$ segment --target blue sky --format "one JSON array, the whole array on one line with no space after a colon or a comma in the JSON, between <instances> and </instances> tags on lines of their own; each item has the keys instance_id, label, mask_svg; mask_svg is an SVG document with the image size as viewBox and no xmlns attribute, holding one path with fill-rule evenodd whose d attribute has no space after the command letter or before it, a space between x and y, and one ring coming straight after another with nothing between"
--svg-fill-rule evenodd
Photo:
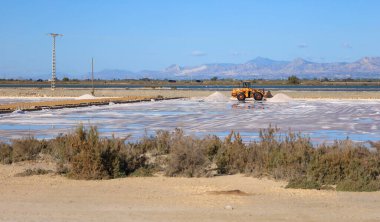
<instances>
[{"instance_id":1,"label":"blue sky","mask_svg":"<svg viewBox=\"0 0 380 222\"><path fill-rule=\"evenodd\" d=\"M52 32L63 33L64 37L57 39L57 72L80 76L90 71L91 56L95 58L97 71L104 69L122 69L134 71L147 69L160 70L172 64L187 65L194 65L219 62L243 63L258 56L266 57L278 60L290 60L299 57L318 62L353 61L365 56L380 56L380 1L361 1L347 0L323 1L279 0L275 1L235 0L204 0L172 1L168 0L146 1L112 0L108 1L84 0L79 1L69 0L0 0L0 77L11 75L15 77L29 75L51 73L51 38L45 34Z\"/></svg>"}]
</instances>

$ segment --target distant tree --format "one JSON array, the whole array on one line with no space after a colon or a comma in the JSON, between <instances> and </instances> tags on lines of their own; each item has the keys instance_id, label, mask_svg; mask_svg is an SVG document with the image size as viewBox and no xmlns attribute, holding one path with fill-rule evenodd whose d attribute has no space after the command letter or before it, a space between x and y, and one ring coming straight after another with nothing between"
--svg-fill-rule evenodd
<instances>
[{"instance_id":1,"label":"distant tree","mask_svg":"<svg viewBox=\"0 0 380 222\"><path fill-rule=\"evenodd\" d=\"M218 79L219 78L215 76L210 79L212 81L217 81Z\"/></svg>"},{"instance_id":2,"label":"distant tree","mask_svg":"<svg viewBox=\"0 0 380 222\"><path fill-rule=\"evenodd\" d=\"M65 77L61 80L66 82L69 81L69 78L67 77Z\"/></svg>"},{"instance_id":3,"label":"distant tree","mask_svg":"<svg viewBox=\"0 0 380 222\"><path fill-rule=\"evenodd\" d=\"M297 76L293 75L291 76L289 76L288 79L288 83L291 84L300 84L300 80Z\"/></svg>"},{"instance_id":4,"label":"distant tree","mask_svg":"<svg viewBox=\"0 0 380 222\"><path fill-rule=\"evenodd\" d=\"M329 82L330 80L326 77L325 77L320 81L325 82Z\"/></svg>"}]
</instances>

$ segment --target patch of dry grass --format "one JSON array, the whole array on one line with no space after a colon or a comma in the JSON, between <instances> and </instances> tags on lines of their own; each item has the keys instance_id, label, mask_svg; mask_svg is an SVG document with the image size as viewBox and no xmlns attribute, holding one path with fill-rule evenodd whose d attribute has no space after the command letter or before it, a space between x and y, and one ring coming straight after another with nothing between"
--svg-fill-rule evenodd
<instances>
[{"instance_id":1,"label":"patch of dry grass","mask_svg":"<svg viewBox=\"0 0 380 222\"><path fill-rule=\"evenodd\" d=\"M34 168L36 169L27 169L24 171L20 173L15 174L16 177L24 177L36 175L43 175L51 173L53 173L53 171L51 170L47 170L39 168Z\"/></svg>"}]
</instances>

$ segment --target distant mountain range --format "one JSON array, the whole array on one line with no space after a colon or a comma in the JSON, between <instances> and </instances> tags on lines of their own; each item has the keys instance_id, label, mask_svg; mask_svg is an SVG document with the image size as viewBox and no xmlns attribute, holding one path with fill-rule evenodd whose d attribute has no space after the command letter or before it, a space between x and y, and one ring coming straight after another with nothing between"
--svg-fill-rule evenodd
<instances>
[{"instance_id":1,"label":"distant mountain range","mask_svg":"<svg viewBox=\"0 0 380 222\"><path fill-rule=\"evenodd\" d=\"M292 61L278 61L266 58L258 57L243 64L221 63L205 64L197 66L186 66L172 65L161 71L155 71L145 70L137 72L133 72L124 70L116 70L110 69L95 73L95 79L139 79L143 78L160 79L207 79L215 76L219 78L250 79L256 79L260 78L267 79L282 79L292 75L296 75L300 78L340 78L351 78L355 79L360 78L380 78L380 57L365 57L355 62L319 63L309 61L299 58Z\"/></svg>"}]
</instances>

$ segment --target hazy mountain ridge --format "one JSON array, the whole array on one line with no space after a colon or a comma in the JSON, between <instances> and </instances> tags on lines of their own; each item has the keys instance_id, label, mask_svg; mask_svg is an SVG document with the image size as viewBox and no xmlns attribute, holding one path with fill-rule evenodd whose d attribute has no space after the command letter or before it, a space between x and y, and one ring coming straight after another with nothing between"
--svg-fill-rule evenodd
<instances>
[{"instance_id":1,"label":"hazy mountain ridge","mask_svg":"<svg viewBox=\"0 0 380 222\"><path fill-rule=\"evenodd\" d=\"M164 79L172 79L195 78L204 79L216 76L219 78L235 78L237 79L252 78L277 79L286 78L291 75L296 75L301 78L380 78L380 57L365 57L354 62L317 63L298 58L291 61L278 61L260 57L254 59L242 64L224 63L205 64L197 66L182 66L175 64L169 66L163 70L159 71L146 70L138 72L134 72L121 70L104 70L95 74L95 78L108 79L137 79L141 78Z\"/></svg>"}]
</instances>

